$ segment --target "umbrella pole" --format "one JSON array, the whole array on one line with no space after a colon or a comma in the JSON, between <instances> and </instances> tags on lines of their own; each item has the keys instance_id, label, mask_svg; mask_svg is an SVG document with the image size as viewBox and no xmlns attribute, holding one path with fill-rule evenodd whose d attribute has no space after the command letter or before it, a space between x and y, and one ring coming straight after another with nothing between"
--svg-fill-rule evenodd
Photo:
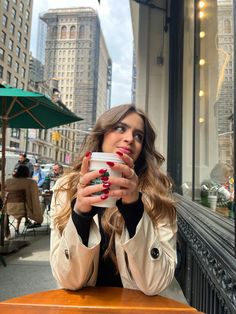
<instances>
[{"instance_id":1,"label":"umbrella pole","mask_svg":"<svg viewBox=\"0 0 236 314\"><path fill-rule=\"evenodd\" d=\"M6 144L5 146L6 140L6 129L7 123L6 119L3 114L2 123L2 160L1 179L1 195L2 203L4 204L1 210L1 229L0 242L0 246L4 246L5 228L5 214L6 216L5 207L5 166L6 162L5 153ZM4 103L3 106L4 108Z\"/></svg>"}]
</instances>

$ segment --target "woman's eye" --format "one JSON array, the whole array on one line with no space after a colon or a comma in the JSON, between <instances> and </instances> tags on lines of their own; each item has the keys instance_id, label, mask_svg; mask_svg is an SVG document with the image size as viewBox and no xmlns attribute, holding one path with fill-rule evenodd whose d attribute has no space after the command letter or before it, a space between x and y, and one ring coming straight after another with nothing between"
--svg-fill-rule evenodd
<instances>
[{"instance_id":1,"label":"woman's eye","mask_svg":"<svg viewBox=\"0 0 236 314\"><path fill-rule=\"evenodd\" d=\"M114 128L114 129L119 132L123 132L125 130L124 126L119 125Z\"/></svg>"},{"instance_id":2,"label":"woman's eye","mask_svg":"<svg viewBox=\"0 0 236 314\"><path fill-rule=\"evenodd\" d=\"M138 133L136 134L135 135L136 140L137 138L137 141L142 142L143 140L143 134Z\"/></svg>"}]
</instances>

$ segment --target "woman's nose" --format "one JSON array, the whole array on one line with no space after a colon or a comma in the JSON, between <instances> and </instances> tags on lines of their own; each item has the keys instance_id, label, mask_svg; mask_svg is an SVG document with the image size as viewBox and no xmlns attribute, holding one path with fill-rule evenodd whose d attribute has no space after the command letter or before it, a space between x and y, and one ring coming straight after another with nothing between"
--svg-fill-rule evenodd
<instances>
[{"instance_id":1,"label":"woman's nose","mask_svg":"<svg viewBox=\"0 0 236 314\"><path fill-rule=\"evenodd\" d=\"M134 134L130 131L128 131L124 133L124 140L127 142L132 142L134 138L133 135Z\"/></svg>"}]
</instances>

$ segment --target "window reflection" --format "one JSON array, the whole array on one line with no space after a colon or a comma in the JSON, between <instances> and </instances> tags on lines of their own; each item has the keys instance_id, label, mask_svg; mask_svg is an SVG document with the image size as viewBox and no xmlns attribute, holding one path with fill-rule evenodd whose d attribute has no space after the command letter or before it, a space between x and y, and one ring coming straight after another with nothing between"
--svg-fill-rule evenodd
<instances>
[{"instance_id":1,"label":"window reflection","mask_svg":"<svg viewBox=\"0 0 236 314\"><path fill-rule=\"evenodd\" d=\"M185 9L189 14L185 22L185 37L192 35L196 42L190 42L188 48L185 43L184 58L184 74L187 78L192 73L194 80L193 93L187 91L187 87L184 87L183 93L184 97L184 115L183 120L190 119L194 116L194 126L193 143L189 136L184 135L183 143L183 157L193 144L193 150L194 156L185 156L183 162L187 164L188 170L183 170L183 194L189 197L193 197L194 200L211 209L229 218L233 218L234 178L233 157L234 149L233 144L234 138L233 127L234 79L233 75L234 71L233 66L234 37L233 30L233 0L209 0L207 1L198 1L194 27L194 5L192 1L187 3ZM191 96L193 97L195 105L192 112L188 107L191 102ZM192 70L189 62L191 55L195 61ZM189 89L191 83L187 83ZM191 173L190 168L195 170ZM193 36L195 28L195 37ZM193 183L194 189L191 188Z\"/></svg>"}]
</instances>

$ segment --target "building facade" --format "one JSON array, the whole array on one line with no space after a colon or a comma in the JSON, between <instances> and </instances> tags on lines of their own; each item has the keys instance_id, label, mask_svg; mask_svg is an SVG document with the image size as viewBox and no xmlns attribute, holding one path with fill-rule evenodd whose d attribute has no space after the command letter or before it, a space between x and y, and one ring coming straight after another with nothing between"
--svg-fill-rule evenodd
<instances>
[{"instance_id":1,"label":"building facade","mask_svg":"<svg viewBox=\"0 0 236 314\"><path fill-rule=\"evenodd\" d=\"M28 80L29 76L30 42L31 28L32 14L33 0L20 1L18 0L2 0L0 3L0 16L1 22L0 33L0 82L3 82L19 88L27 89ZM6 140L7 146L8 149L17 150L20 148L24 149L26 132L25 130L15 129L7 129Z\"/></svg>"},{"instance_id":2,"label":"building facade","mask_svg":"<svg viewBox=\"0 0 236 314\"><path fill-rule=\"evenodd\" d=\"M96 11L90 8L69 8L65 9L51 9L44 13L41 18L47 25L47 35L45 55L45 80L47 81L53 78L57 78L59 83L58 87L61 95L61 98L68 108L85 120L76 125L74 132L76 139L75 151L78 151L81 143L84 137L84 132L88 132L95 122L98 115L105 111L110 105L111 75L111 60L109 56L101 29L99 19ZM77 128L83 131L78 133Z\"/></svg>"}]
</instances>

